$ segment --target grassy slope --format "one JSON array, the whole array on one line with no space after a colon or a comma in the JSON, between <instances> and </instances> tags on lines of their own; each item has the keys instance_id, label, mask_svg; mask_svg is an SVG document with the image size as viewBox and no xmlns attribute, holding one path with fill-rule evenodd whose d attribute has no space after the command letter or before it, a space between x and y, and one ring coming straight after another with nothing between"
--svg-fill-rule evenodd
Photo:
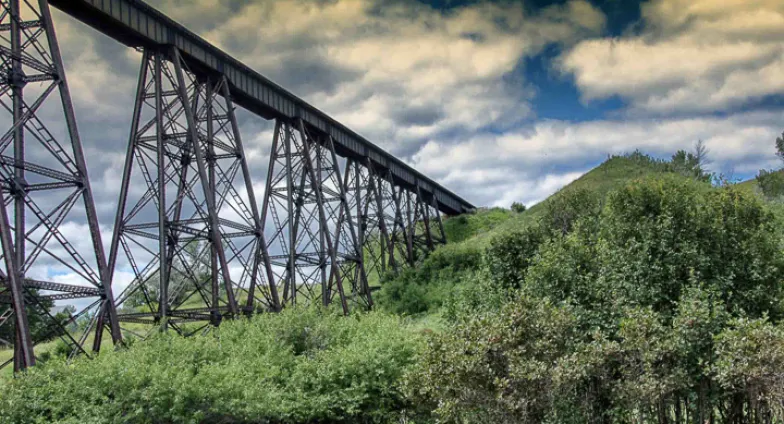
<instances>
[{"instance_id":1,"label":"grassy slope","mask_svg":"<svg viewBox=\"0 0 784 424\"><path fill-rule=\"evenodd\" d=\"M757 181L755 177L746 181L741 182L735 185L739 188L750 193L753 193L762 196L762 194ZM784 223L784 201L781 199L777 200L768 200L768 204L771 209L780 221L780 222ZM779 172L784 172L783 170Z\"/></svg>"},{"instance_id":2,"label":"grassy slope","mask_svg":"<svg viewBox=\"0 0 784 424\"><path fill-rule=\"evenodd\" d=\"M529 225L545 215L548 205L564 193L574 190L588 190L601 197L637 179L673 173L666 163L651 160L641 155L632 154L628 156L614 156L543 201L531 207L523 213L515 213L502 208L481 209L474 214L453 217L445 221L448 243L471 245L484 249L495 236ZM737 188L762 196L755 178L736 184ZM774 201L768 203L774 213L784 222L784 202Z\"/></svg>"},{"instance_id":3,"label":"grassy slope","mask_svg":"<svg viewBox=\"0 0 784 424\"><path fill-rule=\"evenodd\" d=\"M480 211L464 219L452 218L446 222L448 241L453 242L475 243L481 246L486 246L495 235L528 225L544 215L547 205L564 192L581 189L592 191L599 196L603 196L613 190L633 180L649 176L659 175L669 172L664 165L634 156L628 157L615 156L611 158L560 190L547 199L531 207L523 213L517 214L507 210L498 208ZM453 237L456 233L460 237Z\"/></svg>"},{"instance_id":4,"label":"grassy slope","mask_svg":"<svg viewBox=\"0 0 784 424\"><path fill-rule=\"evenodd\" d=\"M412 321L419 327L437 331L443 326L440 317L444 311L438 303L448 298L449 294L460 290L459 286L475 272L472 266L461 268L463 261L476 254L482 255L496 236L523 228L534 223L545 215L549 203L558 201L563 194L575 190L588 190L600 197L637 179L669 173L672 167L665 163L654 161L641 155L633 155L626 157L614 157L592 170L540 203L520 214L501 208L482 208L475 213L452 217L445 220L444 225L447 235L448 245L441 248L426 261L415 276L403 276L414 280L390 282L380 294L391 297L379 299L379 306L386 309L385 302L393 302L388 305L390 311L411 314ZM411 311L422 306L416 299L428 305L426 312L418 313ZM403 289L410 284L418 284L420 288Z\"/></svg>"}]
</instances>

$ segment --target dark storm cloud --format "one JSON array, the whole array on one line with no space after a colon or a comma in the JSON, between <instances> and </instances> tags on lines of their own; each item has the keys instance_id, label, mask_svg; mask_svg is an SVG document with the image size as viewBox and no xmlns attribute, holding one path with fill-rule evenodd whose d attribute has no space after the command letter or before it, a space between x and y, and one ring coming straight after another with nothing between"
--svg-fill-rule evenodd
<instances>
[{"instance_id":1,"label":"dark storm cloud","mask_svg":"<svg viewBox=\"0 0 784 424\"><path fill-rule=\"evenodd\" d=\"M318 92L330 95L335 93L340 85L354 81L361 76L360 72L341 67L337 65L325 62L321 57L309 55L300 55L293 57L289 57L282 61L277 68L268 69L265 76L300 97L306 97L311 94Z\"/></svg>"},{"instance_id":2,"label":"dark storm cloud","mask_svg":"<svg viewBox=\"0 0 784 424\"><path fill-rule=\"evenodd\" d=\"M440 105L420 106L410 107L404 106L391 110L391 117L402 125L415 126L426 126L434 124L444 117L444 112Z\"/></svg>"}]
</instances>

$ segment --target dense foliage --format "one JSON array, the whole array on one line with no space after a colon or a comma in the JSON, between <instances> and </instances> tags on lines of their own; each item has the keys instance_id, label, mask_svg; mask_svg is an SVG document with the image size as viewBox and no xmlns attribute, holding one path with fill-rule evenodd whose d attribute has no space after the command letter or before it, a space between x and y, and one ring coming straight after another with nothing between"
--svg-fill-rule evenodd
<instances>
[{"instance_id":1,"label":"dense foliage","mask_svg":"<svg viewBox=\"0 0 784 424\"><path fill-rule=\"evenodd\" d=\"M517 289L500 309L484 308L458 315L452 328L432 338L418 372L408 380L411 395L427 399L445 422L565 422L584 423L695 422L764 423L784 420L782 384L784 380L784 325L781 320L784 303L781 277L784 264L775 218L757 197L730 187L716 188L693 179L665 177L635 182L611 193L601 206L583 192L570 193L535 226L494 239L487 257L490 284Z\"/></svg>"},{"instance_id":2,"label":"dense foliage","mask_svg":"<svg viewBox=\"0 0 784 424\"><path fill-rule=\"evenodd\" d=\"M92 361L79 360L70 366L55 360L29 371L26 376L8 383L0 395L0 423L182 423L219 422L227 423L386 422L397 419L410 404L401 394L398 383L406 369L414 362L422 340L398 319L378 312L346 318L323 310L293 309L278 315L257 316L250 321L228 322L208 336L188 338L167 335L135 344L129 351L105 354Z\"/></svg>"},{"instance_id":3,"label":"dense foliage","mask_svg":"<svg viewBox=\"0 0 784 424\"><path fill-rule=\"evenodd\" d=\"M784 197L784 173L780 170L760 170L756 178L756 181L760 189L765 197L771 200L778 200Z\"/></svg>"},{"instance_id":4,"label":"dense foliage","mask_svg":"<svg viewBox=\"0 0 784 424\"><path fill-rule=\"evenodd\" d=\"M483 251L474 244L466 243L448 245L439 249L426 258L419 267L403 269L399 275L393 276L384 281L383 288L378 299L383 308L393 313L410 315L424 313L442 307L450 296L456 285L463 281L470 283L467 279L471 272L481 268L483 261Z\"/></svg>"}]
</instances>

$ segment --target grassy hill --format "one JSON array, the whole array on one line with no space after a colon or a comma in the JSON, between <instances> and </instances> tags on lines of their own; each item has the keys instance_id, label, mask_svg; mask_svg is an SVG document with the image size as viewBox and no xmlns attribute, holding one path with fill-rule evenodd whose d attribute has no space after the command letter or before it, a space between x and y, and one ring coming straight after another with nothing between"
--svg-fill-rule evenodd
<instances>
[{"instance_id":1,"label":"grassy hill","mask_svg":"<svg viewBox=\"0 0 784 424\"><path fill-rule=\"evenodd\" d=\"M518 214L503 208L482 209L471 215L466 215L448 219L445 224L448 240L451 244L464 242L486 246L494 236L528 225L544 215L548 206L556 202L566 193L579 190L589 191L599 197L603 197L612 190L619 188L636 179L666 174L681 175L670 162L654 159L646 155L636 152L628 155L611 157L600 165L561 189L545 200ZM752 180L746 183L751 190L756 188L756 182Z\"/></svg>"},{"instance_id":2,"label":"grassy hill","mask_svg":"<svg viewBox=\"0 0 784 424\"><path fill-rule=\"evenodd\" d=\"M438 322L443 310L461 290L469 290L477 278L475 274L486 268L482 266L494 241L510 234L518 233L539 223L544 219L552 219L553 210L576 208L565 203L574 202L575 194L582 194L588 201L598 204L608 193L626 186L633 181L659 177L668 177L687 182L697 178L704 182L707 190L710 186L710 176L671 161L656 159L642 153L637 152L626 155L610 157L604 162L544 200L521 213L517 213L505 208L481 208L474 213L449 218L444 223L448 244L435 252L417 269L404 272L400 277L384 285L378 304L392 312L417 316L421 325L437 330L439 326ZM755 179L735 185L743 191L762 196ZM784 205L780 202L768 202L771 209L780 219L784 219Z\"/></svg>"}]
</instances>

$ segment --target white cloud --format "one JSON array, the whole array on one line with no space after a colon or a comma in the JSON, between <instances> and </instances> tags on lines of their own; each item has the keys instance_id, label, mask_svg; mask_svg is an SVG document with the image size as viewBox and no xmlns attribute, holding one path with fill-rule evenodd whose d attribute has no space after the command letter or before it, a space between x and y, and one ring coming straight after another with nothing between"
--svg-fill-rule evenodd
<instances>
[{"instance_id":1,"label":"white cloud","mask_svg":"<svg viewBox=\"0 0 784 424\"><path fill-rule=\"evenodd\" d=\"M585 170L597 165L610 154L625 154L637 149L661 157L668 157L680 149L690 150L697 140L703 140L710 151L711 167L715 170L747 174L775 165L773 141L780 131L780 113L756 112L719 118L713 117L661 119L611 120L575 123L563 121L540 121L527 129L507 132L500 135L483 134L465 137L460 143L432 140L413 156L412 166L433 177L479 205L496 204L507 206L512 201L535 202L569 182Z\"/></svg>"},{"instance_id":2,"label":"white cloud","mask_svg":"<svg viewBox=\"0 0 784 424\"><path fill-rule=\"evenodd\" d=\"M519 3L502 5L486 3L444 12L413 2L381 4L371 0L346 0L329 2L297 1L252 1L235 14L217 14L227 19L202 35L330 114L353 129L395 153L406 153L415 150L423 139L450 130L474 131L490 125L506 126L530 114L529 100L531 93L523 82L507 83L502 77L514 71L523 57L533 55L549 43L567 43L587 34L595 34L604 26L604 16L583 0L574 0L562 6L550 7L534 15L527 15ZM176 3L160 2L162 9L178 18L186 18L191 14Z\"/></svg>"},{"instance_id":3,"label":"white cloud","mask_svg":"<svg viewBox=\"0 0 784 424\"><path fill-rule=\"evenodd\" d=\"M777 0L733 1L691 0L655 0L642 4L642 20L645 25L641 33L612 38L589 39L578 43L564 54L559 65L562 70L572 74L586 101L618 95L630 101L634 111L662 114L684 111L704 111L725 110L771 95L784 94L784 81L780 77L784 72L784 3Z\"/></svg>"},{"instance_id":4,"label":"white cloud","mask_svg":"<svg viewBox=\"0 0 784 424\"><path fill-rule=\"evenodd\" d=\"M63 58L72 99L76 106L90 109L100 113L95 115L82 116L92 120L97 119L104 122L119 118L129 118L134 99L133 95L137 80L126 73L127 69L137 69L142 55L132 49L127 49L118 44L111 57L106 57L106 52L98 47L109 40L94 33L81 24L55 9L53 14L58 41L64 53Z\"/></svg>"}]
</instances>

